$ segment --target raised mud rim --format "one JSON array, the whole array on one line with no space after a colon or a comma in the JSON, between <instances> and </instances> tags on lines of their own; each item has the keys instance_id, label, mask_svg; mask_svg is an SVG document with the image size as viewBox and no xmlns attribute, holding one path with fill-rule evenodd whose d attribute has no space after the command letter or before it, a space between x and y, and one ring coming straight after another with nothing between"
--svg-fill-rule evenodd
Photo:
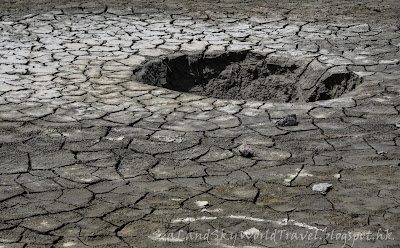
<instances>
[{"instance_id":1,"label":"raised mud rim","mask_svg":"<svg viewBox=\"0 0 400 248\"><path fill-rule=\"evenodd\" d=\"M300 58L272 54L264 55L249 51L241 51L237 52L211 53L177 53L148 60L134 72L135 79L146 84L161 87L180 92L187 92L203 96L225 99L285 102L312 102L337 98L353 90L362 83L362 79L344 66L337 66L321 63L314 57Z\"/></svg>"}]
</instances>

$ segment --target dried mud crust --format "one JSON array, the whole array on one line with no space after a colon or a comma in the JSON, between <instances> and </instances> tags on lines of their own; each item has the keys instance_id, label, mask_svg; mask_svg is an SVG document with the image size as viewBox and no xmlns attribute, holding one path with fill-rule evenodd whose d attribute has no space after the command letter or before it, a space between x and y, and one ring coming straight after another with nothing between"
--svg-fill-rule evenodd
<instances>
[{"instance_id":1,"label":"dried mud crust","mask_svg":"<svg viewBox=\"0 0 400 248\"><path fill-rule=\"evenodd\" d=\"M96 13L107 12L108 9L115 9L122 8L129 10L133 13L144 14L173 13L177 14L188 11L199 12L208 12L211 10L217 10L222 13L237 14L237 13L268 14L273 13L278 14L282 14L293 17L300 17L304 20L313 21L317 20L332 21L354 20L363 21L372 21L382 23L392 23L399 19L400 7L397 0L386 0L382 1L370 0L351 1L343 0L308 0L302 1L292 0L270 1L248 0L234 0L224 1L204 0L200 1L186 0L183 1L179 0L153 1L131 0L114 0L116 1L104 0L93 1L85 0L3 0L0 14L12 14L17 16L29 14L42 13L50 10L59 9L68 13Z\"/></svg>"},{"instance_id":2,"label":"dried mud crust","mask_svg":"<svg viewBox=\"0 0 400 248\"><path fill-rule=\"evenodd\" d=\"M320 100L327 100L336 98L352 90L362 82L361 78L349 71L344 67L335 67L323 64L314 59L298 59L273 55L268 57L246 51L211 54L175 54L148 61L136 74L136 79L150 85L162 87L173 90L192 93L204 96L227 99L285 102L312 102Z\"/></svg>"},{"instance_id":3,"label":"dried mud crust","mask_svg":"<svg viewBox=\"0 0 400 248\"><path fill-rule=\"evenodd\" d=\"M390 16L399 8L392 1L250 1L163 1L100 1L52 0L12 1L3 0L0 10L0 30L0 247L100 247L176 248L239 247L331 248L336 247L398 247L400 236L400 84L400 32L397 19ZM318 68L319 63L347 68L363 78L363 83L347 94L336 99L304 103L279 103L268 101L224 100L189 94L143 84L132 80L133 72L149 59L179 52L207 53L211 51L230 52L244 49L291 57L316 58L309 66ZM185 240L186 235L206 234L208 230L224 230L229 234L264 234L268 231L280 230L305 235L318 231L320 240L292 239L249 239L227 240L223 239ZM364 234L364 240L341 240L334 239L338 233ZM386 235L385 229L392 235L386 240L366 240L369 231ZM393 8L393 12L372 12L366 8L372 4ZM312 190L322 183L332 185L326 193ZM363 20L361 13L376 13ZM36 9L44 9L43 13L35 14Z\"/></svg>"}]
</instances>

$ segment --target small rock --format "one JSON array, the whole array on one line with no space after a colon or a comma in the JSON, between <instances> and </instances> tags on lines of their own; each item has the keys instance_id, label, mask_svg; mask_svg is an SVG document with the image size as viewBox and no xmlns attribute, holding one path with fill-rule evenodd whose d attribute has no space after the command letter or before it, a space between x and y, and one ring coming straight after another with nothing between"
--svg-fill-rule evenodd
<instances>
[{"instance_id":1,"label":"small rock","mask_svg":"<svg viewBox=\"0 0 400 248\"><path fill-rule=\"evenodd\" d=\"M320 183L318 184L314 184L312 190L315 191L319 192L323 194L325 194L329 191L332 186L332 184L326 183Z\"/></svg>"},{"instance_id":2,"label":"small rock","mask_svg":"<svg viewBox=\"0 0 400 248\"><path fill-rule=\"evenodd\" d=\"M256 228L252 227L254 228L251 228L243 232L243 234L245 234L247 236L252 235L256 235L260 234L260 231Z\"/></svg>"},{"instance_id":3,"label":"small rock","mask_svg":"<svg viewBox=\"0 0 400 248\"><path fill-rule=\"evenodd\" d=\"M245 157L249 158L247 157L251 157L253 156L252 152L247 144L242 144L239 148L239 152L241 156Z\"/></svg>"},{"instance_id":4,"label":"small rock","mask_svg":"<svg viewBox=\"0 0 400 248\"><path fill-rule=\"evenodd\" d=\"M384 156L384 155L388 153L384 151L380 151L379 150L378 155Z\"/></svg>"},{"instance_id":5,"label":"small rock","mask_svg":"<svg viewBox=\"0 0 400 248\"><path fill-rule=\"evenodd\" d=\"M200 207L204 207L209 205L208 201L196 201L195 204Z\"/></svg>"},{"instance_id":6,"label":"small rock","mask_svg":"<svg viewBox=\"0 0 400 248\"><path fill-rule=\"evenodd\" d=\"M276 122L277 127L278 126L283 126L281 127L288 126L296 126L298 124L296 114L290 114L288 115Z\"/></svg>"}]
</instances>

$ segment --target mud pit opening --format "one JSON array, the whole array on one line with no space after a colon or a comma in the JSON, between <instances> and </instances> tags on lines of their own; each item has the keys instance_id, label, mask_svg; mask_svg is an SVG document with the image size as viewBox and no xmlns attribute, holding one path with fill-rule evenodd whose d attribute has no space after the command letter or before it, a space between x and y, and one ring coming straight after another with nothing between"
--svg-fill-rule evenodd
<instances>
[{"instance_id":1,"label":"mud pit opening","mask_svg":"<svg viewBox=\"0 0 400 248\"><path fill-rule=\"evenodd\" d=\"M281 102L311 102L336 98L352 90L361 83L361 79L345 67L328 65L321 63L315 58L297 58L272 55L266 56L246 51L241 52L234 52L214 54L187 54L179 53L147 61L135 74L136 79L147 84L182 92L187 92L204 96L226 99L238 99Z\"/></svg>"}]
</instances>

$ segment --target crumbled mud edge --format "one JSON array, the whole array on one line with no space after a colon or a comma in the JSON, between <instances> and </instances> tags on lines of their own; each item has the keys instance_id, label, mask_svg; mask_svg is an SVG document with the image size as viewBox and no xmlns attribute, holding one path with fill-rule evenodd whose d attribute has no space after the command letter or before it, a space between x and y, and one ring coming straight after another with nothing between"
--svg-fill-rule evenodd
<instances>
[{"instance_id":1,"label":"crumbled mud edge","mask_svg":"<svg viewBox=\"0 0 400 248\"><path fill-rule=\"evenodd\" d=\"M323 64L312 58L306 58L302 59L272 55L265 56L248 51L201 54L190 54L178 53L149 60L140 68L135 73L134 79L147 84L182 92L187 92L199 95L224 99L268 101L283 102L312 102L337 98L346 93L351 91L362 82L361 78L343 66L332 66Z\"/></svg>"}]
</instances>

